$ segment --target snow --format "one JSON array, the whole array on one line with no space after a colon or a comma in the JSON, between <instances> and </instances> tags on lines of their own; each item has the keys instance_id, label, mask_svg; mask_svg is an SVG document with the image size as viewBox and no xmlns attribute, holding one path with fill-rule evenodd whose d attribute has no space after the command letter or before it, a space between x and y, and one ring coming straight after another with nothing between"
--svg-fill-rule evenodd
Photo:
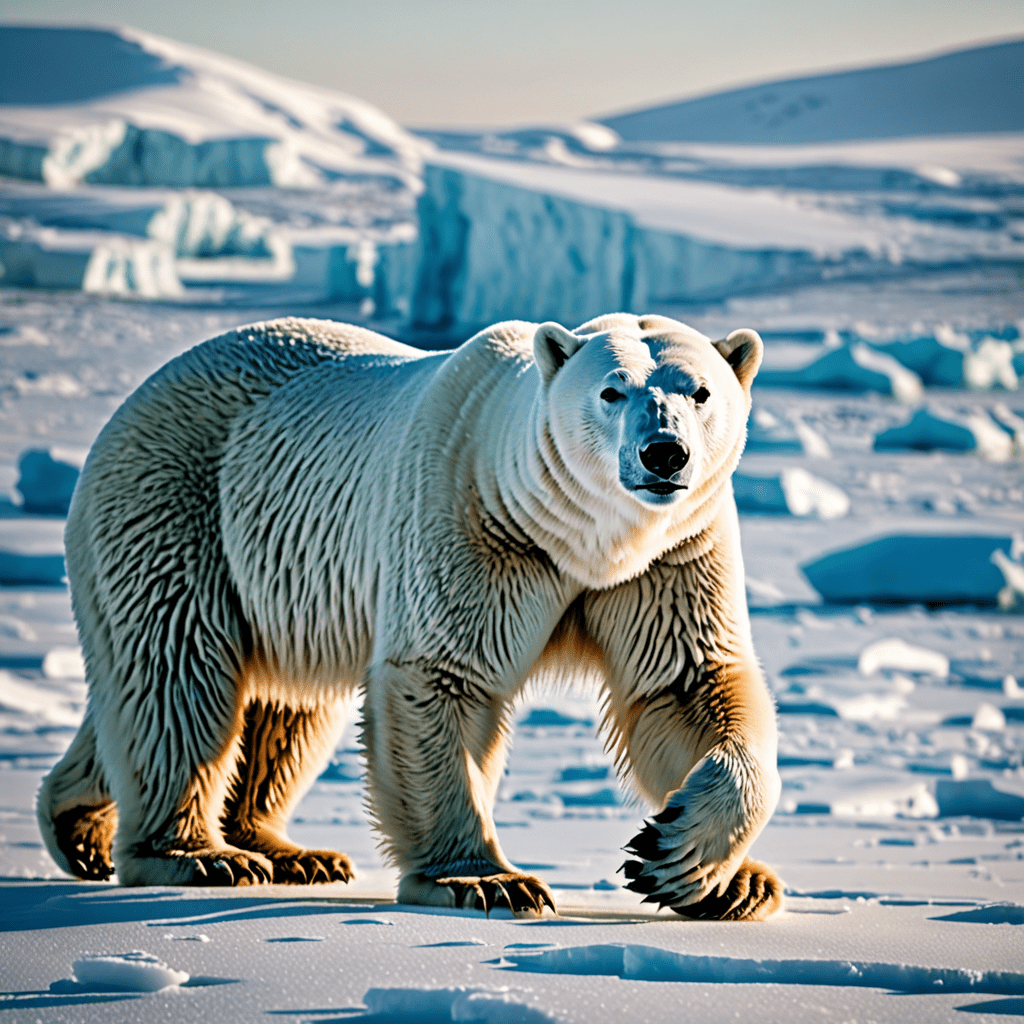
<instances>
[{"instance_id":1,"label":"snow","mask_svg":"<svg viewBox=\"0 0 1024 1024\"><path fill-rule=\"evenodd\" d=\"M369 1013L391 1018L424 1021L442 1020L483 1022L487 1024L546 1024L558 1019L525 1001L527 993L506 987L480 988L459 987L436 989L412 988L369 989L364 995L363 1000Z\"/></svg>"},{"instance_id":2,"label":"snow","mask_svg":"<svg viewBox=\"0 0 1024 1024\"><path fill-rule=\"evenodd\" d=\"M34 177L60 189L86 181L108 184L191 186L276 185L280 187L310 187L338 175L382 176L409 181L416 175L424 146L379 111L363 101L278 77L232 59L133 29L7 26L0 37L8 84L0 101L0 137L4 138L5 173L18 177ZM66 66L86 70L85 74L67 75ZM53 74L39 75L39 67L53 68ZM37 161L38 174L25 173Z\"/></svg>"},{"instance_id":3,"label":"snow","mask_svg":"<svg viewBox=\"0 0 1024 1024\"><path fill-rule=\"evenodd\" d=\"M138 992L156 992L172 986L180 986L189 980L189 973L175 970L153 955L140 951L134 951L126 954L114 955L92 954L75 960L72 966L76 981L95 990L116 990Z\"/></svg>"},{"instance_id":4,"label":"snow","mask_svg":"<svg viewBox=\"0 0 1024 1024\"><path fill-rule=\"evenodd\" d=\"M1021 453L1024 405L1007 372L1021 376L1023 304L1016 263L1023 135L971 136L786 147L662 143L633 147L562 128L495 134L500 160L472 148L430 156L426 193L436 207L437 253L420 255L412 187L346 177L299 188L0 184L0 217L35 246L34 271L77 252L77 289L94 250L116 238L158 248L182 290L150 301L119 270L125 301L78 290L46 292L7 277L0 293L0 901L1 1018L59 1022L318 1020L659 1021L689 1016L710 1021L1001 1020L1024 1013L1024 535ZM347 851L359 873L350 885L127 889L65 878L44 850L35 817L34 794L82 722L88 694L63 571L63 512L31 512L16 489L23 452L74 469L120 401L167 359L237 324L295 312L367 323L415 343L439 341L409 327L410 308L461 341L460 322L499 307L515 317L605 312L626 300L720 336L750 326L765 338L765 365L754 386L750 441L736 480L770 482L775 503L739 515L755 649L778 707L781 803L751 853L776 868L786 884L785 909L762 925L692 922L645 907L622 884L622 851L648 812L620 782L598 730L602 709L592 693L537 688L516 711L512 751L494 809L497 833L511 860L550 882L560 914L536 919L395 905L396 872L383 859L365 811L362 760L354 717L288 826L298 843ZM26 80L48 104L73 102L82 119L99 103L149 103L195 85L189 60L101 31L123 62L95 62L92 75L39 74ZM924 406L962 425L985 420L1009 440L1000 462L945 448L875 448L875 438L909 419L891 381L916 373ZM773 376L861 346L889 384L867 391L768 382ZM830 519L807 497L842 494L845 515ZM274 278L272 264L288 251L295 274ZM47 105L23 124L45 137ZM188 979L146 992L144 980Z\"/></svg>"},{"instance_id":5,"label":"snow","mask_svg":"<svg viewBox=\"0 0 1024 1024\"><path fill-rule=\"evenodd\" d=\"M744 143L804 143L842 140L1015 131L1024 129L1024 102L1013 84L1024 70L1024 42L1016 40L949 53L914 62L845 71L786 81L765 83L718 94L601 119L625 140L690 141Z\"/></svg>"},{"instance_id":6,"label":"snow","mask_svg":"<svg viewBox=\"0 0 1024 1024\"><path fill-rule=\"evenodd\" d=\"M4 548L34 564L53 562L55 584L0 587L0 871L5 903L0 948L6 966L3 1006L42 1020L125 1021L186 1013L212 1020L250 1020L281 1011L307 1019L358 1019L374 1006L437 1006L440 1021L471 1010L484 1019L585 1020L670 1019L684 1000L705 1019L891 1020L894 991L907 1021L953 1018L963 1006L984 1018L1020 996L987 990L1001 973L1020 974L1019 916L1024 902L1024 699L1024 625L994 603L1006 580L992 553L1020 566L1020 459L994 464L960 452L874 451L873 436L906 417L905 407L881 394L754 385L755 420L790 437L787 448L746 453L740 474L768 479L797 468L845 491L850 507L843 519L743 512L741 524L755 644L779 706L782 800L752 853L776 867L788 886L785 911L761 926L696 925L642 908L616 871L644 813L617 784L613 761L596 732L601 710L587 694L539 691L518 712L512 754L495 809L499 835L511 859L549 880L562 916L529 922L502 913L442 912L394 905L395 872L381 861L362 803L363 769L353 724L341 736L330 766L299 806L289 829L299 842L348 851L360 874L350 886L131 890L64 879L41 846L32 803L39 781L67 745L85 709L85 689L60 556L63 519L10 507L0 525ZM207 305L175 308L14 291L1 294L0 461L13 488L20 452L36 449L74 466L120 399L165 359L232 324L268 313ZM995 276L974 287L964 277L948 292L845 284L678 314L714 337L741 323L765 329L767 369L798 363L832 330L910 330L923 309L965 331L991 330L1014 318ZM889 538L878 563L909 566L903 603L883 604L863 592L823 604L798 566L881 537ZM88 953L116 956L143 949L191 979L161 992L102 991L72 980L71 964ZM1014 394L944 390L941 398L961 412L1020 408ZM927 609L918 604L977 576L982 565L993 574L972 604ZM797 420L829 443L830 459L793 444ZM864 552L836 577L858 583ZM17 388L61 373L65 385ZM566 960L527 961L527 954L566 952ZM579 975L574 960L609 971Z\"/></svg>"}]
</instances>

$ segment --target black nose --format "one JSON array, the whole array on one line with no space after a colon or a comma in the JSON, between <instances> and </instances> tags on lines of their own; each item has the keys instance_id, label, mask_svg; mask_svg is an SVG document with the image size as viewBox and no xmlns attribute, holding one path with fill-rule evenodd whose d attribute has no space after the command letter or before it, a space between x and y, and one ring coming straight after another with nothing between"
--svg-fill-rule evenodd
<instances>
[{"instance_id":1,"label":"black nose","mask_svg":"<svg viewBox=\"0 0 1024 1024\"><path fill-rule=\"evenodd\" d=\"M689 460L689 453L683 446L675 442L656 442L648 445L639 452L640 461L646 469L663 479L668 479L681 470Z\"/></svg>"}]
</instances>

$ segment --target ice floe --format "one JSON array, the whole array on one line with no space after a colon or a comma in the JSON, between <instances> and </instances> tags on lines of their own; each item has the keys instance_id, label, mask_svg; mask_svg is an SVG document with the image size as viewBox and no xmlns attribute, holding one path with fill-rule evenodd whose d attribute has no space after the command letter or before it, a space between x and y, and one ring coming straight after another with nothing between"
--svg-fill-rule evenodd
<instances>
[{"instance_id":1,"label":"ice floe","mask_svg":"<svg viewBox=\"0 0 1024 1024\"><path fill-rule=\"evenodd\" d=\"M127 236L105 231L66 231L24 223L0 223L0 264L3 285L16 287L78 290L95 294L135 296L148 299L180 297L183 287L176 271L173 251L161 242Z\"/></svg>"},{"instance_id":2,"label":"ice floe","mask_svg":"<svg viewBox=\"0 0 1024 1024\"><path fill-rule=\"evenodd\" d=\"M762 406L755 406L752 410L748 423L747 439L745 451L752 453L776 453L803 454L812 458L830 458L831 450L825 439L798 415L792 414L785 420L780 419Z\"/></svg>"},{"instance_id":3,"label":"ice floe","mask_svg":"<svg viewBox=\"0 0 1024 1024\"><path fill-rule=\"evenodd\" d=\"M733 477L733 488L737 506L742 512L785 513L802 517L814 517L825 520L841 518L848 513L850 506L849 498L843 490L799 467L790 467L775 475L755 476L737 472Z\"/></svg>"},{"instance_id":4,"label":"ice floe","mask_svg":"<svg viewBox=\"0 0 1024 1024\"><path fill-rule=\"evenodd\" d=\"M758 375L758 383L762 386L813 388L859 392L872 391L889 395L906 404L916 404L924 397L920 378L893 358L862 343L855 344L828 351L806 366L793 369L764 369Z\"/></svg>"},{"instance_id":5,"label":"ice floe","mask_svg":"<svg viewBox=\"0 0 1024 1024\"><path fill-rule=\"evenodd\" d=\"M16 486L22 497L24 512L67 515L72 495L80 473L81 463L70 462L66 454L58 452L55 459L53 450L31 449L21 453L18 463L19 476Z\"/></svg>"},{"instance_id":6,"label":"ice floe","mask_svg":"<svg viewBox=\"0 0 1024 1024\"><path fill-rule=\"evenodd\" d=\"M977 390L989 390L997 386L1009 390L1015 390L1018 383L1018 374L1014 365L1014 349L1008 341L984 335L974 344L969 336L944 326L936 329L933 334L895 340L885 343L874 342L874 348L892 357L919 376L925 385L947 387L965 387Z\"/></svg>"},{"instance_id":7,"label":"ice floe","mask_svg":"<svg viewBox=\"0 0 1024 1024\"><path fill-rule=\"evenodd\" d=\"M17 586L57 586L63 584L65 577L64 558L62 554L47 554L25 553L0 549L0 585Z\"/></svg>"},{"instance_id":8,"label":"ice floe","mask_svg":"<svg viewBox=\"0 0 1024 1024\"><path fill-rule=\"evenodd\" d=\"M1001 820L1018 821L1024 819L1024 796L997 789L989 779L948 780L939 779L936 784L935 798L942 816L953 817L962 815Z\"/></svg>"},{"instance_id":9,"label":"ice floe","mask_svg":"<svg viewBox=\"0 0 1024 1024\"><path fill-rule=\"evenodd\" d=\"M1005 556L1011 551L1012 538L980 535L953 536L936 534L928 536L905 535L882 537L858 546L830 553L800 567L806 577L826 601L845 603L870 602L916 602L930 604L995 604L1004 585L1004 575L992 561L993 553L999 549Z\"/></svg>"},{"instance_id":10,"label":"ice floe","mask_svg":"<svg viewBox=\"0 0 1024 1024\"><path fill-rule=\"evenodd\" d=\"M1014 451L1014 438L1003 426L996 422L984 411L975 411L963 416L936 406L918 408L906 423L881 432L875 436L873 446L876 451L905 450L973 452L990 461L999 462L1010 460Z\"/></svg>"}]
</instances>

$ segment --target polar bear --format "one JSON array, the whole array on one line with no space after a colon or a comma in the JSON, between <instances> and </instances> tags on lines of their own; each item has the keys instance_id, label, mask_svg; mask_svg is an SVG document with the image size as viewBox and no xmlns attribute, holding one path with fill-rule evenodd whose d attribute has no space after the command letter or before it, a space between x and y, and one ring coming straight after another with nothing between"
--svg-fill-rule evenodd
<instances>
[{"instance_id":1,"label":"polar bear","mask_svg":"<svg viewBox=\"0 0 1024 1024\"><path fill-rule=\"evenodd\" d=\"M745 854L774 809L780 791L774 706L752 649L731 476L742 450L761 340L745 329L716 342L670 318L613 313L571 331L555 323L501 322L448 353L421 352L359 327L293 317L243 327L198 346L167 364L130 396L98 436L74 494L66 531L67 570L90 685L87 715L67 754L42 784L39 823L52 857L71 874L130 885L348 881L353 867L342 852L303 849L287 837L286 820L333 750L348 702L361 694L369 808L400 875L399 902L489 909L495 902L530 916L555 905L544 881L515 869L501 850L492 815L515 700L531 677L587 673L604 690L607 732L622 771L658 810L628 847L628 887L689 917L764 918L782 902L779 878Z\"/></svg>"}]
</instances>

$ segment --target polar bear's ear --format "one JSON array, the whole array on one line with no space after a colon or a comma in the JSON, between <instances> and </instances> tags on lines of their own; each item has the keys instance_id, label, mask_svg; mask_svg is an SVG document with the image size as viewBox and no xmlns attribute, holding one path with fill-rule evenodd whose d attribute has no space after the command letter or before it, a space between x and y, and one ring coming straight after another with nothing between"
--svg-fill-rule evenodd
<instances>
[{"instance_id":1,"label":"polar bear's ear","mask_svg":"<svg viewBox=\"0 0 1024 1024\"><path fill-rule=\"evenodd\" d=\"M763 354L763 344L759 335L754 330L742 329L731 332L725 339L713 343L714 346L732 367L742 387L749 393L751 385L761 363Z\"/></svg>"},{"instance_id":2,"label":"polar bear's ear","mask_svg":"<svg viewBox=\"0 0 1024 1024\"><path fill-rule=\"evenodd\" d=\"M534 357L542 378L543 384L547 386L561 367L583 343L583 339L555 322L546 322L537 328L534 338Z\"/></svg>"}]
</instances>

